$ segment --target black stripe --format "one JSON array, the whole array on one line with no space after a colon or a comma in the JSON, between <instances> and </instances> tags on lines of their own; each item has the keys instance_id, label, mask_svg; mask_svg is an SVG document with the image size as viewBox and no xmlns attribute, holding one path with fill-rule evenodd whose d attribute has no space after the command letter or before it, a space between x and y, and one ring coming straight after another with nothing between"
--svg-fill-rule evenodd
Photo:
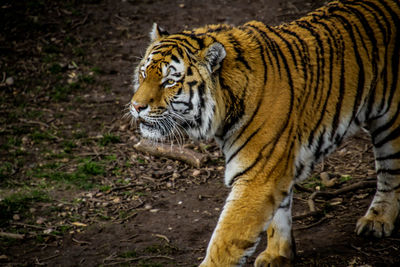
<instances>
[{"instance_id":1,"label":"black stripe","mask_svg":"<svg viewBox=\"0 0 400 267\"><path fill-rule=\"evenodd\" d=\"M269 30L270 30L279 38L285 43L287 47L292 58L292 60L296 69L297 71L298 69L298 65L295 53L294 52L292 45L286 38L284 38L278 30L272 27L270 27Z\"/></svg>"},{"instance_id":2,"label":"black stripe","mask_svg":"<svg viewBox=\"0 0 400 267\"><path fill-rule=\"evenodd\" d=\"M391 127L393 126L393 125L396 121L400 113L400 101L397 106L396 112L394 114L390 120L388 121L383 125L382 125L371 132L371 136L374 138L378 135L387 130Z\"/></svg>"},{"instance_id":3,"label":"black stripe","mask_svg":"<svg viewBox=\"0 0 400 267\"><path fill-rule=\"evenodd\" d=\"M356 24L350 23L347 19L340 15L335 16L341 20L347 25L346 29L350 31L348 32L353 44L352 46L354 50L354 56L355 54L357 64L359 68L359 71L357 80L358 82L356 94L353 105L352 117L349 123L350 125L357 115L357 111L361 102L365 84L365 75L363 62L358 50L357 42L353 30L353 26L357 28ZM376 42L375 38L372 33L372 31L366 21L362 18L360 14L355 15L360 17L361 22L365 28L369 28L368 34L372 34L369 37L373 44L374 50L376 50Z\"/></svg>"},{"instance_id":4,"label":"black stripe","mask_svg":"<svg viewBox=\"0 0 400 267\"><path fill-rule=\"evenodd\" d=\"M309 52L308 47L305 43L303 39L295 32L287 29L283 27L279 29L284 33L290 35L295 38L297 39L301 46L301 49L298 47L296 42L295 45L298 50L297 52L300 58L302 67L302 73L304 76L304 89L308 91L304 93L301 97L303 99L303 103L308 103L311 92L311 91L312 90L307 90L308 87L309 82L311 87L313 78L313 74L314 74L310 67L309 60ZM300 106L302 107L298 113L300 118L301 116L302 118L304 110L308 106L304 104ZM308 77L310 73L310 78L308 78Z\"/></svg>"},{"instance_id":5,"label":"black stripe","mask_svg":"<svg viewBox=\"0 0 400 267\"><path fill-rule=\"evenodd\" d=\"M314 98L312 101L318 105L315 108L315 110L319 110L325 90L319 90L320 86L323 89L325 81L325 74L324 76L325 68L325 60L324 53L325 55L324 46L319 33L315 31L313 25L306 21L298 21L297 26L306 30L310 33L317 42L316 49L316 57L317 67L316 65L317 72L315 78L315 87L313 88L314 94ZM314 133L318 128L323 119L325 112L321 112L317 125L315 125L313 130L310 132L308 141L310 145L313 143ZM327 99L325 97L324 105L322 105L326 107ZM305 105L311 105L311 103L305 103ZM326 93L330 94L330 90ZM313 73L312 68L311 71ZM311 93L311 89L309 92Z\"/></svg>"},{"instance_id":6,"label":"black stripe","mask_svg":"<svg viewBox=\"0 0 400 267\"><path fill-rule=\"evenodd\" d=\"M377 170L377 174L385 174L396 175L400 175L400 168L398 169L388 169L384 168L386 169L379 169Z\"/></svg>"},{"instance_id":7,"label":"black stripe","mask_svg":"<svg viewBox=\"0 0 400 267\"><path fill-rule=\"evenodd\" d=\"M186 74L188 77L193 75L193 72L191 67L189 66L187 69L187 73Z\"/></svg>"},{"instance_id":8,"label":"black stripe","mask_svg":"<svg viewBox=\"0 0 400 267\"><path fill-rule=\"evenodd\" d=\"M197 48L192 45L187 39L176 37L171 37L171 39L175 39L184 41L187 45L188 44L193 47L200 50L204 48L205 46L203 38L200 38L199 35L197 35L193 33L188 33L182 32L184 33L180 33L180 35L184 36L189 38L197 43Z\"/></svg>"},{"instance_id":9,"label":"black stripe","mask_svg":"<svg viewBox=\"0 0 400 267\"><path fill-rule=\"evenodd\" d=\"M231 155L227 160L226 158L226 165L243 149L250 141L260 130L260 129L264 127L264 122L256 131L252 132L252 134L247 138L245 142L243 142L239 148L233 153Z\"/></svg>"},{"instance_id":10,"label":"black stripe","mask_svg":"<svg viewBox=\"0 0 400 267\"><path fill-rule=\"evenodd\" d=\"M377 189L378 192L386 193L396 191L394 190L400 189L400 184L390 189ZM375 203L377 203L376 201Z\"/></svg>"},{"instance_id":11,"label":"black stripe","mask_svg":"<svg viewBox=\"0 0 400 267\"><path fill-rule=\"evenodd\" d=\"M389 142L396 139L400 137L400 125L397 127L384 138L380 141L376 143L374 143L375 148L379 148L381 147L388 142Z\"/></svg>"},{"instance_id":12,"label":"black stripe","mask_svg":"<svg viewBox=\"0 0 400 267\"><path fill-rule=\"evenodd\" d=\"M236 54L236 58L235 59L243 64L247 70L251 71L252 70L249 64L243 55L244 53L244 49L243 51L242 46L238 40L231 34L228 35L229 41L232 45L233 43L233 48Z\"/></svg>"},{"instance_id":13,"label":"black stripe","mask_svg":"<svg viewBox=\"0 0 400 267\"><path fill-rule=\"evenodd\" d=\"M242 94L241 96L237 96L234 94L232 89L226 84L225 79L221 76L220 75L219 79L222 90L227 91L229 95L231 102L227 101L226 100L225 106L226 104L227 113L225 117L225 122L222 129L222 135L225 136L230 129L237 123L239 122L242 117L245 113L244 111L245 109L244 98L245 90L246 87L242 90ZM248 79L246 76L246 85L248 84Z\"/></svg>"},{"instance_id":14,"label":"black stripe","mask_svg":"<svg viewBox=\"0 0 400 267\"><path fill-rule=\"evenodd\" d=\"M376 157L376 161L382 161L396 159L400 159L400 151L398 152L384 156Z\"/></svg>"},{"instance_id":15,"label":"black stripe","mask_svg":"<svg viewBox=\"0 0 400 267\"><path fill-rule=\"evenodd\" d=\"M395 49L394 50L391 57L392 63L391 67L392 71L392 82L388 99L387 100L388 103L387 108L383 113L386 113L391 107L394 97L393 97L397 89L398 77L399 70L400 48L400 35L397 31L396 34L395 43L393 47ZM396 29L400 23L398 15L389 7L387 5L384 1L379 2L381 3L390 14L393 20L393 24L395 28Z\"/></svg>"},{"instance_id":16,"label":"black stripe","mask_svg":"<svg viewBox=\"0 0 400 267\"><path fill-rule=\"evenodd\" d=\"M281 68L280 63L278 58L277 49L278 48L276 44L268 37L266 32L253 25L249 25L250 27L255 29L260 35L263 39L264 43L266 46L266 50L270 63L275 62L277 66L277 70L280 77L281 75ZM271 52L273 54L270 56L270 55ZM272 56L274 59L271 58L271 57ZM268 29L267 25L266 28Z\"/></svg>"},{"instance_id":17,"label":"black stripe","mask_svg":"<svg viewBox=\"0 0 400 267\"><path fill-rule=\"evenodd\" d=\"M333 76L333 55L332 42L330 37L334 36L331 30L326 24L321 21L316 21L314 22L320 25L329 33L327 34L328 38L327 39L329 43L328 48L329 46L329 77L328 81L329 85L322 109L320 113L319 118L313 128L309 134L308 142L310 147L312 146L315 133L320 126L326 113L326 109L331 92ZM325 70L325 60L323 55L324 53L323 46L320 35L312 29L312 25L304 23L306 25L299 24L299 26L305 29L311 33L313 37L317 40L318 46L321 50L321 54L317 52L317 59L318 65L320 61L319 59L322 53L321 63L322 67L318 67L318 69L314 91L315 92L317 91L319 78L319 69ZM324 87L324 78L321 83ZM322 93L325 90L320 90L322 99ZM337 45L336 48L340 49ZM310 74L313 74L312 70ZM325 75L322 75L323 79Z\"/></svg>"},{"instance_id":18,"label":"black stripe","mask_svg":"<svg viewBox=\"0 0 400 267\"><path fill-rule=\"evenodd\" d=\"M179 59L173 54L171 54L171 58L174 62L179 63L180 63Z\"/></svg>"}]
</instances>

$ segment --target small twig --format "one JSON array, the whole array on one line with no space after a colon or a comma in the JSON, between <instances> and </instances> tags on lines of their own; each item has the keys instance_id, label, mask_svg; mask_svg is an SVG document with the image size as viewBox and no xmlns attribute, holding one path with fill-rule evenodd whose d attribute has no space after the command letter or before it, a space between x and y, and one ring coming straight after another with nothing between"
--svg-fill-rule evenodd
<instances>
[{"instance_id":1,"label":"small twig","mask_svg":"<svg viewBox=\"0 0 400 267\"><path fill-rule=\"evenodd\" d=\"M74 29L86 23L88 16L87 14L82 21L81 19L81 21L76 23L73 25L72 25L71 29Z\"/></svg>"},{"instance_id":2,"label":"small twig","mask_svg":"<svg viewBox=\"0 0 400 267\"><path fill-rule=\"evenodd\" d=\"M314 192L313 191L313 190L307 188L299 184L295 184L294 186L296 190L305 192L310 193Z\"/></svg>"},{"instance_id":3,"label":"small twig","mask_svg":"<svg viewBox=\"0 0 400 267\"><path fill-rule=\"evenodd\" d=\"M116 191L124 190L128 188L131 188L137 186L136 184L128 184L128 185L116 187L112 188L105 193L109 194Z\"/></svg>"},{"instance_id":4,"label":"small twig","mask_svg":"<svg viewBox=\"0 0 400 267\"><path fill-rule=\"evenodd\" d=\"M28 120L20 118L19 121L24 122L22 123L33 124L37 124L42 126L46 128L49 128L49 125L45 123L38 121L32 120Z\"/></svg>"},{"instance_id":5,"label":"small twig","mask_svg":"<svg viewBox=\"0 0 400 267\"><path fill-rule=\"evenodd\" d=\"M120 242L132 242L130 241L138 236L140 235L137 234L135 234L131 236L126 239L120 240Z\"/></svg>"},{"instance_id":6,"label":"small twig","mask_svg":"<svg viewBox=\"0 0 400 267\"><path fill-rule=\"evenodd\" d=\"M55 255L42 259L39 260L38 258L39 263L40 262L47 261L49 260L57 257L61 255L60 254L56 254L58 255Z\"/></svg>"},{"instance_id":7,"label":"small twig","mask_svg":"<svg viewBox=\"0 0 400 267\"><path fill-rule=\"evenodd\" d=\"M315 206L314 200L318 192L317 190L316 192L312 193L307 202L309 207L310 212L314 212L316 211Z\"/></svg>"},{"instance_id":8,"label":"small twig","mask_svg":"<svg viewBox=\"0 0 400 267\"><path fill-rule=\"evenodd\" d=\"M162 259L174 260L174 258L168 256L160 255L156 255L152 256L141 256L133 258L120 258L110 259L111 262L112 261L116 261L114 262L106 263L106 261L110 261L107 259L106 258L103 262L103 263L105 266L118 265L125 263L133 262L134 261L145 260L161 258Z\"/></svg>"},{"instance_id":9,"label":"small twig","mask_svg":"<svg viewBox=\"0 0 400 267\"><path fill-rule=\"evenodd\" d=\"M188 149L181 147L177 147L173 145L159 144L155 144L149 141L150 140L143 139L133 147L139 151L148 153L158 157L164 157L185 162L199 169L203 163L207 161L208 156L194 151L190 149Z\"/></svg>"},{"instance_id":10,"label":"small twig","mask_svg":"<svg viewBox=\"0 0 400 267\"><path fill-rule=\"evenodd\" d=\"M136 216L138 213L136 213L138 212L134 213L124 218L117 221L117 222L121 224L130 219Z\"/></svg>"},{"instance_id":11,"label":"small twig","mask_svg":"<svg viewBox=\"0 0 400 267\"><path fill-rule=\"evenodd\" d=\"M351 247L356 250L360 252L369 257L370 255L370 254L361 250L361 248L354 246L356 245L350 244Z\"/></svg>"},{"instance_id":12,"label":"small twig","mask_svg":"<svg viewBox=\"0 0 400 267\"><path fill-rule=\"evenodd\" d=\"M329 218L325 217L324 217L322 218L318 221L312 224L305 226L296 228L293 230L303 230L311 228L320 224Z\"/></svg>"},{"instance_id":13,"label":"small twig","mask_svg":"<svg viewBox=\"0 0 400 267\"><path fill-rule=\"evenodd\" d=\"M10 233L4 232L0 232L0 237L4 237L8 238L17 239L21 240L24 239L25 235L21 234Z\"/></svg>"},{"instance_id":14,"label":"small twig","mask_svg":"<svg viewBox=\"0 0 400 267\"><path fill-rule=\"evenodd\" d=\"M320 215L322 213L319 211L312 211L314 212L309 212L307 213L294 216L292 218L293 221L298 220L300 220L308 217Z\"/></svg>"},{"instance_id":15,"label":"small twig","mask_svg":"<svg viewBox=\"0 0 400 267\"><path fill-rule=\"evenodd\" d=\"M163 239L168 243L170 243L170 241L167 236L160 234L155 234L153 235L159 238Z\"/></svg>"},{"instance_id":16,"label":"small twig","mask_svg":"<svg viewBox=\"0 0 400 267\"><path fill-rule=\"evenodd\" d=\"M335 190L331 192L325 191L317 191L311 194L308 200L308 205L311 212L312 212L316 211L315 206L314 200L319 196L324 197L329 199L348 192L352 192L359 189L368 188L373 186L377 186L375 181L362 181L342 188L340 189Z\"/></svg>"},{"instance_id":17,"label":"small twig","mask_svg":"<svg viewBox=\"0 0 400 267\"><path fill-rule=\"evenodd\" d=\"M75 243L82 244L91 245L91 242L85 241L81 241L74 238L72 238L72 241L77 242Z\"/></svg>"},{"instance_id":18,"label":"small twig","mask_svg":"<svg viewBox=\"0 0 400 267\"><path fill-rule=\"evenodd\" d=\"M16 222L12 222L13 225L16 225L25 227L37 229L42 230L44 230L48 228L40 226L34 225L33 225L22 223Z\"/></svg>"}]
</instances>

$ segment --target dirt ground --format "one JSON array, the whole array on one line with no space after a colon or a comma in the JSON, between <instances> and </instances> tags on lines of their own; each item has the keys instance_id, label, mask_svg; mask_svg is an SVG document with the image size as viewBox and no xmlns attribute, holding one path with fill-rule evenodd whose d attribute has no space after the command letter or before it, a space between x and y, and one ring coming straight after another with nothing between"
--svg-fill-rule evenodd
<instances>
[{"instance_id":1,"label":"dirt ground","mask_svg":"<svg viewBox=\"0 0 400 267\"><path fill-rule=\"evenodd\" d=\"M200 263L228 192L223 183L224 161L218 148L213 142L197 143L189 141L183 147L205 154L208 160L199 168L165 157L157 157L135 150L134 145L141 139L134 124L124 116L131 94L131 82L133 70L148 42L148 33L153 22L157 22L170 32L215 23L227 23L236 25L255 19L273 25L295 19L320 6L324 1L302 0L212 1L112 0L54 1L46 0L8 1L0 0L0 7L0 122L0 266L195 266ZM392 237L381 239L355 236L354 230L356 221L366 210L374 194L374 164L369 137L361 133L347 141L332 155L319 165L309 179L296 189L294 209L294 233L297 249L296 266L400 266L400 234L397 227ZM314 200L318 213L309 213L308 201L312 192L317 190L333 192L332 197L319 197ZM328 175L335 182L331 188L321 181L320 175ZM363 181L369 182L351 191L342 190ZM266 241L264 237L255 255L266 247ZM248 259L248 267L253 264L255 257Z\"/></svg>"}]
</instances>

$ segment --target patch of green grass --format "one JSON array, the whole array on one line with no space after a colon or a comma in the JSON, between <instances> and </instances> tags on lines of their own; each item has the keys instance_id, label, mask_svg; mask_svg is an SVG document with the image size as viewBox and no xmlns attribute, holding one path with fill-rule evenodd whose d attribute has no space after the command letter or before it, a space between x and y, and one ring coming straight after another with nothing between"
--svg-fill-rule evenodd
<instances>
[{"instance_id":1,"label":"patch of green grass","mask_svg":"<svg viewBox=\"0 0 400 267\"><path fill-rule=\"evenodd\" d=\"M51 98L56 101L64 101L68 100L68 96L75 91L81 88L80 84L78 83L73 83L69 84L65 84L61 85L59 84L53 87L51 92L50 95Z\"/></svg>"},{"instance_id":2,"label":"patch of green grass","mask_svg":"<svg viewBox=\"0 0 400 267\"><path fill-rule=\"evenodd\" d=\"M49 68L50 73L53 74L58 74L62 72L63 71L62 66L58 63L53 63Z\"/></svg>"},{"instance_id":3,"label":"patch of green grass","mask_svg":"<svg viewBox=\"0 0 400 267\"><path fill-rule=\"evenodd\" d=\"M94 66L96 67L92 67L91 70L93 73L98 74L104 74L104 72L100 67Z\"/></svg>"},{"instance_id":4,"label":"patch of green grass","mask_svg":"<svg viewBox=\"0 0 400 267\"><path fill-rule=\"evenodd\" d=\"M49 54L56 54L60 53L60 51L59 47L56 46L52 44L48 44L43 47L43 52Z\"/></svg>"},{"instance_id":5,"label":"patch of green grass","mask_svg":"<svg viewBox=\"0 0 400 267\"><path fill-rule=\"evenodd\" d=\"M21 214L27 211L33 202L48 202L50 199L46 192L39 190L33 190L31 191L21 192L15 193L7 197L0 201L0 226L4 225L11 219L13 215L17 213Z\"/></svg>"},{"instance_id":6,"label":"patch of green grass","mask_svg":"<svg viewBox=\"0 0 400 267\"><path fill-rule=\"evenodd\" d=\"M39 167L32 170L29 174L37 178L46 178L55 181L62 182L68 184L72 184L80 188L84 189L88 189L93 188L94 184L92 180L93 176L104 175L105 171L104 165L100 162L93 161L89 159L83 159L75 171L71 172L59 171L58 168L61 164L59 163L50 163Z\"/></svg>"},{"instance_id":7,"label":"patch of green grass","mask_svg":"<svg viewBox=\"0 0 400 267\"><path fill-rule=\"evenodd\" d=\"M315 189L318 185L321 189L325 187L324 186L321 181L318 175L314 175L305 181L303 185L307 188L311 188Z\"/></svg>"},{"instance_id":8,"label":"patch of green grass","mask_svg":"<svg viewBox=\"0 0 400 267\"><path fill-rule=\"evenodd\" d=\"M152 245L145 248L144 251L147 254L156 254L167 255L172 253L176 251L178 249L169 245L157 244L154 245Z\"/></svg>"},{"instance_id":9,"label":"patch of green grass","mask_svg":"<svg viewBox=\"0 0 400 267\"><path fill-rule=\"evenodd\" d=\"M134 258L138 256L138 253L135 251L129 251L125 252L121 254L120 253L120 257L125 258Z\"/></svg>"},{"instance_id":10,"label":"patch of green grass","mask_svg":"<svg viewBox=\"0 0 400 267\"><path fill-rule=\"evenodd\" d=\"M43 111L41 110L32 110L28 112L25 112L25 114L26 118L38 120L43 116Z\"/></svg>"},{"instance_id":11,"label":"patch of green grass","mask_svg":"<svg viewBox=\"0 0 400 267\"><path fill-rule=\"evenodd\" d=\"M77 147L77 146L75 142L71 140L68 140L63 142L63 148L65 153L71 153L73 149Z\"/></svg>"},{"instance_id":12,"label":"patch of green grass","mask_svg":"<svg viewBox=\"0 0 400 267\"><path fill-rule=\"evenodd\" d=\"M43 141L50 141L56 139L56 138L53 134L48 131L43 131L35 130L31 135L31 139L37 144L42 142Z\"/></svg>"},{"instance_id":13,"label":"patch of green grass","mask_svg":"<svg viewBox=\"0 0 400 267\"><path fill-rule=\"evenodd\" d=\"M95 82L95 78L91 75L80 75L79 77L79 81L83 82L87 84L93 84Z\"/></svg>"},{"instance_id":14,"label":"patch of green grass","mask_svg":"<svg viewBox=\"0 0 400 267\"><path fill-rule=\"evenodd\" d=\"M87 138L88 136L88 134L84 131L80 130L76 130L78 131L73 132L73 138L78 139ZM79 124L75 126L78 127L76 128L80 128L82 126Z\"/></svg>"},{"instance_id":15,"label":"patch of green grass","mask_svg":"<svg viewBox=\"0 0 400 267\"><path fill-rule=\"evenodd\" d=\"M111 186L107 185L103 185L99 187L99 190L102 192L106 192L111 189Z\"/></svg>"},{"instance_id":16,"label":"patch of green grass","mask_svg":"<svg viewBox=\"0 0 400 267\"><path fill-rule=\"evenodd\" d=\"M7 141L3 144L2 144L0 148L6 150L8 150L13 147L17 147L21 145L22 144L21 139L14 136L10 136L12 137L8 137Z\"/></svg>"},{"instance_id":17,"label":"patch of green grass","mask_svg":"<svg viewBox=\"0 0 400 267\"><path fill-rule=\"evenodd\" d=\"M342 175L340 178L340 182L346 182L352 179L352 176L350 175Z\"/></svg>"},{"instance_id":18,"label":"patch of green grass","mask_svg":"<svg viewBox=\"0 0 400 267\"><path fill-rule=\"evenodd\" d=\"M107 146L108 144L119 143L121 142L121 140L119 136L110 133L107 133L99 140L99 144L102 146Z\"/></svg>"},{"instance_id":19,"label":"patch of green grass","mask_svg":"<svg viewBox=\"0 0 400 267\"><path fill-rule=\"evenodd\" d=\"M86 51L81 47L74 47L72 50L74 56L81 57L83 57L86 53Z\"/></svg>"},{"instance_id":20,"label":"patch of green grass","mask_svg":"<svg viewBox=\"0 0 400 267\"><path fill-rule=\"evenodd\" d=\"M0 164L0 179L2 180L9 177L11 174L13 168L13 164L9 162L3 162L1 163Z\"/></svg>"}]
</instances>

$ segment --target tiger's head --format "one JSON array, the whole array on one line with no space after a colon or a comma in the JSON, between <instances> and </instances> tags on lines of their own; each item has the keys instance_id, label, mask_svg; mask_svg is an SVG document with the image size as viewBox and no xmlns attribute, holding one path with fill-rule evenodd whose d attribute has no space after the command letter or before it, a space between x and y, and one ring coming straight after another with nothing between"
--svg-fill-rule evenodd
<instances>
[{"instance_id":1,"label":"tiger's head","mask_svg":"<svg viewBox=\"0 0 400 267\"><path fill-rule=\"evenodd\" d=\"M195 36L189 32L170 35L155 23L150 34L151 42L143 58L135 69L133 86L134 94L130 102L129 110L132 115L139 123L142 136L155 140L162 140L172 136L179 135L184 131L194 138L199 139L209 138L214 135L219 125L216 117L221 117L221 111L218 107L218 71L226 54L224 46L220 43L206 36Z\"/></svg>"}]
</instances>

